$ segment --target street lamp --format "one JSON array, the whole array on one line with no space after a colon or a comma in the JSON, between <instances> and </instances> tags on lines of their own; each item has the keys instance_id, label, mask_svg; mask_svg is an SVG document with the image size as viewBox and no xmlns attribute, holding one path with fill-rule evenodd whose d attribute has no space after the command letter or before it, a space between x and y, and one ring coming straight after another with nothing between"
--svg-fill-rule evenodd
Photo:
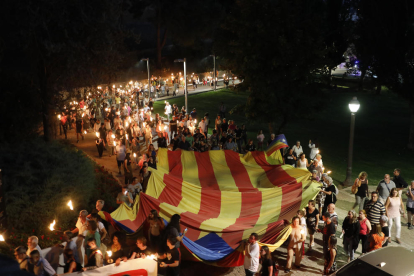
<instances>
[{"instance_id":1,"label":"street lamp","mask_svg":"<svg viewBox=\"0 0 414 276\"><path fill-rule=\"evenodd\" d=\"M176 62L183 62L184 68L184 76L185 84L184 88L185 102L185 107L187 114L188 112L188 106L187 102L188 104L187 96L188 98L187 83L186 66L186 58L182 59L177 59L173 61Z\"/></svg>"},{"instance_id":2,"label":"street lamp","mask_svg":"<svg viewBox=\"0 0 414 276\"><path fill-rule=\"evenodd\" d=\"M216 83L217 85L216 76L216 71L215 64L216 58L215 54L213 54L209 56L213 57L214 67L214 75L213 73L214 77L214 90L216 90Z\"/></svg>"},{"instance_id":3,"label":"street lamp","mask_svg":"<svg viewBox=\"0 0 414 276\"><path fill-rule=\"evenodd\" d=\"M149 58L142 58L141 61L147 61L147 65L148 79L148 89L149 97L151 97L150 84L150 73L149 62ZM138 100L137 101L138 103Z\"/></svg>"},{"instance_id":4,"label":"street lamp","mask_svg":"<svg viewBox=\"0 0 414 276\"><path fill-rule=\"evenodd\" d=\"M351 116L350 135L349 143L348 156L348 162L347 169L346 178L344 182L344 186L350 186L353 184L352 177L352 168L353 148L354 133L355 121L355 115L358 110L359 110L360 104L356 97L353 97L349 104L349 108L351 112Z\"/></svg>"}]
</instances>

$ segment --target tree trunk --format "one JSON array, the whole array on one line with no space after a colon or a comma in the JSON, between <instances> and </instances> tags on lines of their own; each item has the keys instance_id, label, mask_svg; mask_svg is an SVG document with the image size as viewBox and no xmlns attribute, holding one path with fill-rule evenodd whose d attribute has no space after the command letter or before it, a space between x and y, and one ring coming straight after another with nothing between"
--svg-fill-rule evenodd
<instances>
[{"instance_id":1,"label":"tree trunk","mask_svg":"<svg viewBox=\"0 0 414 276\"><path fill-rule=\"evenodd\" d=\"M409 135L408 148L412 150L414 150L414 103L413 101L410 105L411 116L410 127Z\"/></svg>"},{"instance_id":2,"label":"tree trunk","mask_svg":"<svg viewBox=\"0 0 414 276\"><path fill-rule=\"evenodd\" d=\"M268 122L269 133L271 133L272 135L273 131L273 123L272 122Z\"/></svg>"},{"instance_id":3,"label":"tree trunk","mask_svg":"<svg viewBox=\"0 0 414 276\"><path fill-rule=\"evenodd\" d=\"M157 54L156 65L157 69L161 69L162 67L162 50L165 45L166 41L167 33L167 28L165 28L162 38L161 37L162 22L161 11L160 2L158 8L157 13L158 11L157 18L157 43L156 48Z\"/></svg>"},{"instance_id":4,"label":"tree trunk","mask_svg":"<svg viewBox=\"0 0 414 276\"><path fill-rule=\"evenodd\" d=\"M287 121L287 116L283 116L283 118L282 122L279 127L276 135L278 135L282 133L282 131L287 123L288 119Z\"/></svg>"}]
</instances>

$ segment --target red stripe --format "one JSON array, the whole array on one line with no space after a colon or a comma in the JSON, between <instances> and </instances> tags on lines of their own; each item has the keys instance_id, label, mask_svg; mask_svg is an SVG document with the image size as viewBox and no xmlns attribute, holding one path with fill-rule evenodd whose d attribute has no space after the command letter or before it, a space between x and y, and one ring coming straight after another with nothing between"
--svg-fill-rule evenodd
<instances>
[{"instance_id":1,"label":"red stripe","mask_svg":"<svg viewBox=\"0 0 414 276\"><path fill-rule=\"evenodd\" d=\"M249 176L245 167L241 162L239 154L232 151L226 150L225 155L227 164L230 170L236 185L241 193L241 210L240 215L236 220L234 224L222 230L222 237L231 247L235 248L243 237L243 230L251 228L257 223L257 221L260 216L260 211L262 203L262 195L252 184Z\"/></svg>"},{"instance_id":2,"label":"red stripe","mask_svg":"<svg viewBox=\"0 0 414 276\"><path fill-rule=\"evenodd\" d=\"M255 160L257 164L261 166L264 165L270 165L267 160L265 154L265 152L261 151L253 151L251 153Z\"/></svg>"},{"instance_id":3,"label":"red stripe","mask_svg":"<svg viewBox=\"0 0 414 276\"><path fill-rule=\"evenodd\" d=\"M181 150L177 151L168 151L167 153L169 165L169 174L164 174L163 181L166 186L161 193L159 197L159 200L174 206L178 206L182 198L182 181L183 183L182 172L183 170L181 160Z\"/></svg>"},{"instance_id":4,"label":"red stripe","mask_svg":"<svg viewBox=\"0 0 414 276\"><path fill-rule=\"evenodd\" d=\"M204 221L212 218L216 218L220 215L221 203L221 192L215 176L213 167L211 162L209 153L207 152L200 153L195 151L194 153L198 168L198 177L200 182L201 190L200 208L197 215L187 212L181 215L194 220L199 223L194 227L196 228L188 232L187 237L192 240L197 240L201 231L199 229L201 225Z\"/></svg>"},{"instance_id":5,"label":"red stripe","mask_svg":"<svg viewBox=\"0 0 414 276\"><path fill-rule=\"evenodd\" d=\"M282 188L282 202L281 211L279 216L279 220L285 219L289 220L296 214L297 210L299 210L302 199L302 183L297 183L296 179L292 177L283 169L281 165L268 165L263 162L262 158L255 156L256 161L262 168L265 172L270 182L275 186Z\"/></svg>"}]
</instances>

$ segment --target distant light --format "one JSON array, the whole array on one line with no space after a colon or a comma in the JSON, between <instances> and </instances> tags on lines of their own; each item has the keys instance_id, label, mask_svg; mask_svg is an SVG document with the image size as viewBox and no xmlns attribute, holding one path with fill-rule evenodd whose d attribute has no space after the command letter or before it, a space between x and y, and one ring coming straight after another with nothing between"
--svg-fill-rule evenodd
<instances>
[{"instance_id":1,"label":"distant light","mask_svg":"<svg viewBox=\"0 0 414 276\"><path fill-rule=\"evenodd\" d=\"M352 113L354 113L358 111L360 107L360 104L358 100L357 101L357 97L353 97L353 99L351 100L349 104L349 108Z\"/></svg>"}]
</instances>

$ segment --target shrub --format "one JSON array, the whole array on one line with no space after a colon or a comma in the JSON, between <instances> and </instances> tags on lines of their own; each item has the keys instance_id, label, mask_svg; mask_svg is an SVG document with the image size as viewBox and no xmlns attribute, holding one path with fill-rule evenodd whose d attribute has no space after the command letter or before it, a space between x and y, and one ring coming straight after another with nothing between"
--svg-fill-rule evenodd
<instances>
[{"instance_id":1,"label":"shrub","mask_svg":"<svg viewBox=\"0 0 414 276\"><path fill-rule=\"evenodd\" d=\"M28 237L32 235L38 236L42 248L50 246L61 240L62 231L74 228L78 217L79 211L84 209L91 211L95 206L96 199L104 199L107 210L113 210L116 205L116 196L120 189L117 181L103 167L99 167L82 152L73 147L57 142L48 144L38 139L15 145L0 145L0 167L3 173L3 189L5 193L5 199L8 229L7 234L8 251L17 245L25 245ZM48 228L53 219L57 221L55 227L59 231L51 232ZM75 210L70 210L67 204L71 199ZM0 249L5 253L4 248Z\"/></svg>"}]
</instances>

